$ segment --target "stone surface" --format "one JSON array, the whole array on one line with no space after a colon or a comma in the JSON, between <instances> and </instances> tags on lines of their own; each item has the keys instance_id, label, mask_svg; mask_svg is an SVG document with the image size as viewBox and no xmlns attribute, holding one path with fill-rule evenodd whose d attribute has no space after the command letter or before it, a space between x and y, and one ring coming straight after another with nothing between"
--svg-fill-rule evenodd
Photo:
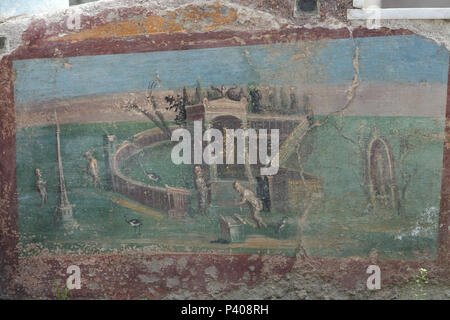
<instances>
[{"instance_id":1,"label":"stone surface","mask_svg":"<svg viewBox=\"0 0 450 320\"><path fill-rule=\"evenodd\" d=\"M299 76L290 82L295 84L318 74L314 63L303 61L304 57L321 50L325 41L336 41L338 50L345 41L369 41L395 36L433 50L433 63L450 50L450 23L446 21L382 21L380 30L368 30L364 21L346 21L346 10L351 8L351 0L321 0L318 14L294 15L295 1L273 0L232 0L228 1L182 0L149 1L129 0L110 1L102 0L56 12L17 17L0 22L0 37L6 37L4 49L0 48L0 247L0 296L6 298L56 298L54 282L64 283L67 277L66 270L69 265L79 265L82 271L82 289L70 291L69 298L140 299L259 299L415 299L419 289L415 282L419 268L426 268L429 282L425 289L428 298L449 299L449 188L450 152L448 146L448 124L444 150L439 225L435 242L436 254L416 253L415 259L383 259L376 250L363 256L325 257L260 253L242 254L215 251L194 253L173 251L167 252L158 245L148 247L107 250L94 244L70 252L60 249L53 251L38 241L25 242L18 218L17 182L16 158L21 156L21 144L16 143L16 134L22 128L43 126L53 123L46 110L35 114L16 111L45 106L48 101L27 105L19 100L25 94L17 88L27 73L17 67L28 60L53 59L60 62L61 70L72 70L75 57L157 52L162 53L205 49L236 48L249 46L299 43L300 56L293 56L294 61L303 67ZM377 116L408 115L411 105L416 103L415 116L442 118L449 116L450 93L448 78L437 81L408 78L410 88L400 85L386 94L385 101L377 96L384 88L372 84L365 87L364 79L359 83L355 75L365 72L367 52L353 51L351 47L347 53L348 80L343 84L307 87L304 82L298 94L312 94L312 105L322 106L318 114L326 115L333 111L325 108L339 99L338 104L353 103L357 106L348 112L355 116L368 115ZM127 98L104 95L93 98L50 101L52 107L67 111L60 116L63 123L80 122L117 121L124 118L118 112L115 119L109 118L111 102ZM382 272L382 290L370 291L366 289L367 267L371 264L380 265ZM72 116L70 110L95 102L103 112L89 120L89 109ZM128 121L143 121L143 115L126 115ZM433 106L423 115L420 105ZM395 53L395 43L385 47ZM137 101L142 101L145 95L137 93ZM411 93L399 97L395 94L402 91ZM258 72L265 68L253 66Z\"/></svg>"}]
</instances>

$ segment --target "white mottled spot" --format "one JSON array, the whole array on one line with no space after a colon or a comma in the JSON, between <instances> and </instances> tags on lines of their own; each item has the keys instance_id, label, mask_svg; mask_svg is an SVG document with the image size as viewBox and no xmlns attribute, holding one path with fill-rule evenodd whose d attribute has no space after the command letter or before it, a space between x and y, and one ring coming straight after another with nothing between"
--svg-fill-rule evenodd
<instances>
[{"instance_id":1,"label":"white mottled spot","mask_svg":"<svg viewBox=\"0 0 450 320\"><path fill-rule=\"evenodd\" d=\"M174 260L170 258L166 258L162 260L154 260L146 264L150 272L160 273L162 269L163 269L174 264Z\"/></svg>"},{"instance_id":2,"label":"white mottled spot","mask_svg":"<svg viewBox=\"0 0 450 320\"><path fill-rule=\"evenodd\" d=\"M159 281L160 280L156 277L149 277L145 275L138 275L138 278L143 282L147 284L150 283L154 283Z\"/></svg>"},{"instance_id":3,"label":"white mottled spot","mask_svg":"<svg viewBox=\"0 0 450 320\"><path fill-rule=\"evenodd\" d=\"M217 279L218 275L218 271L216 267L212 266L205 269L205 274L210 276L214 279Z\"/></svg>"},{"instance_id":4,"label":"white mottled spot","mask_svg":"<svg viewBox=\"0 0 450 320\"><path fill-rule=\"evenodd\" d=\"M178 260L177 265L177 271L178 273L182 273L185 268L186 268L187 264L187 260L186 258L182 258Z\"/></svg>"},{"instance_id":5,"label":"white mottled spot","mask_svg":"<svg viewBox=\"0 0 450 320\"><path fill-rule=\"evenodd\" d=\"M169 288L173 288L179 285L180 283L179 279L176 277L174 278L168 278L166 282L167 287Z\"/></svg>"}]
</instances>

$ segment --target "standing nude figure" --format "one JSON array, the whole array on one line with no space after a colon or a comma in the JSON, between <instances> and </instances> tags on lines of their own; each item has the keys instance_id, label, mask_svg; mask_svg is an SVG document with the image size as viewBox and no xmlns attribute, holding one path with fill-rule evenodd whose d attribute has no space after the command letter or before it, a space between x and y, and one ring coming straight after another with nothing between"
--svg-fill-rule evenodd
<instances>
[{"instance_id":1,"label":"standing nude figure","mask_svg":"<svg viewBox=\"0 0 450 320\"><path fill-rule=\"evenodd\" d=\"M241 202L238 204L241 206L247 204L250 210L253 220L255 221L258 228L262 226L267 227L260 215L261 210L262 212L263 206L262 201L249 189L243 187L239 181L235 181L233 184L233 187L237 193L241 196Z\"/></svg>"},{"instance_id":2,"label":"standing nude figure","mask_svg":"<svg viewBox=\"0 0 450 320\"><path fill-rule=\"evenodd\" d=\"M41 206L42 206L47 203L47 198L46 181L43 179L41 169L37 168L35 171L36 179L36 187L41 199Z\"/></svg>"},{"instance_id":3,"label":"standing nude figure","mask_svg":"<svg viewBox=\"0 0 450 320\"><path fill-rule=\"evenodd\" d=\"M86 173L91 177L94 187L97 187L97 183L101 188L102 184L98 174L98 166L97 161L92 155L89 151L85 152L84 156L88 161L87 167L85 169L85 173Z\"/></svg>"},{"instance_id":4,"label":"standing nude figure","mask_svg":"<svg viewBox=\"0 0 450 320\"><path fill-rule=\"evenodd\" d=\"M205 215L207 214L208 202L209 191L208 184L206 181L203 170L200 166L195 166L195 181L198 193L199 201L199 208L201 212Z\"/></svg>"}]
</instances>

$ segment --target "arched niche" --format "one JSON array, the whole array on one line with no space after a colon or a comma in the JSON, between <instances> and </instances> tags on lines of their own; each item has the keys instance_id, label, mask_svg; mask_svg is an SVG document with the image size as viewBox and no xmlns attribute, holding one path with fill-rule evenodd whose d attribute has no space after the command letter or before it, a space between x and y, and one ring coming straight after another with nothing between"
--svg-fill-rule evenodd
<instances>
[{"instance_id":1,"label":"arched niche","mask_svg":"<svg viewBox=\"0 0 450 320\"><path fill-rule=\"evenodd\" d=\"M384 138L378 137L375 136L369 143L367 151L367 168L371 201L374 206L380 205L397 209L398 201L398 194L395 175L394 158L391 146Z\"/></svg>"},{"instance_id":2,"label":"arched niche","mask_svg":"<svg viewBox=\"0 0 450 320\"><path fill-rule=\"evenodd\" d=\"M237 164L237 157L239 150L237 150L237 144L235 140L234 145L235 145L234 152L234 164L226 164L226 129L232 129L236 130L238 129L242 129L242 120L234 116L230 115L219 116L212 119L210 123L211 127L219 130L222 132L223 140L223 153L224 165L217 165L217 178L225 178L242 179L246 177L246 170L244 164Z\"/></svg>"}]
</instances>

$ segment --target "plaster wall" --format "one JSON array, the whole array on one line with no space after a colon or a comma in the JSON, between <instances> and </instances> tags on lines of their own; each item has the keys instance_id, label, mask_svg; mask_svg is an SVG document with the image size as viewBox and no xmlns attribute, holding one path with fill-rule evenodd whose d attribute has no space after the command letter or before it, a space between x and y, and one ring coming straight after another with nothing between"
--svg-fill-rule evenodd
<instances>
[{"instance_id":1,"label":"plaster wall","mask_svg":"<svg viewBox=\"0 0 450 320\"><path fill-rule=\"evenodd\" d=\"M423 255L416 259L385 260L379 257L376 250L364 256L307 258L298 256L256 254L180 253L128 249L112 253L96 252L96 247L82 249L78 254L49 254L41 248L35 248L41 253L34 256L21 256L22 245L17 227L16 130L27 126L49 124L49 116L43 111L38 114L14 114L17 108L32 108L39 105L39 101L20 102L14 92L18 75L13 62L34 59L60 59L63 68L71 68L69 59L82 56L126 54L128 43L133 43L133 52L160 51L259 45L278 43L309 42L333 39L356 39L418 36L444 56L450 49L450 22L445 20L381 21L379 29L367 29L365 21L346 21L346 10L352 8L352 0L321 0L317 14L295 14L295 0L230 0L226 1L188 0L102 0L68 8L59 2L47 11L25 5L15 12L4 2L0 7L0 37L5 37L5 44L0 49L0 183L0 246L0 296L6 298L55 298L54 280L65 282L67 265L81 265L84 287L70 292L70 298L181 299L248 299L414 299L417 289L414 281L420 267L428 270L429 284L424 288L429 299L449 299L449 228L450 171L449 135L442 132L443 157L441 198L436 259ZM312 94L312 104L320 106L317 114L325 116L334 110L328 106L335 102L337 92L343 105L349 99L357 106L349 111L349 116L407 116L414 112L418 116L443 119L447 132L450 101L447 78L434 82L427 80L404 84L394 84L387 89L384 83L355 85L354 72L359 73L358 65L366 57L363 53L358 61L349 55L350 79L345 83L305 86L297 89L299 95ZM70 112L70 105L85 105L85 101L95 101L104 111L93 117L93 122L118 120L107 115L113 97L107 95L71 102L67 113L61 117L67 123L86 117L88 110L82 116ZM369 291L366 286L366 267L371 264L381 265L383 286L381 290ZM54 100L49 105L63 108L66 101ZM142 115L127 116L127 120L145 121ZM384 89L387 95L379 96ZM30 14L15 16L26 12Z\"/></svg>"}]
</instances>

